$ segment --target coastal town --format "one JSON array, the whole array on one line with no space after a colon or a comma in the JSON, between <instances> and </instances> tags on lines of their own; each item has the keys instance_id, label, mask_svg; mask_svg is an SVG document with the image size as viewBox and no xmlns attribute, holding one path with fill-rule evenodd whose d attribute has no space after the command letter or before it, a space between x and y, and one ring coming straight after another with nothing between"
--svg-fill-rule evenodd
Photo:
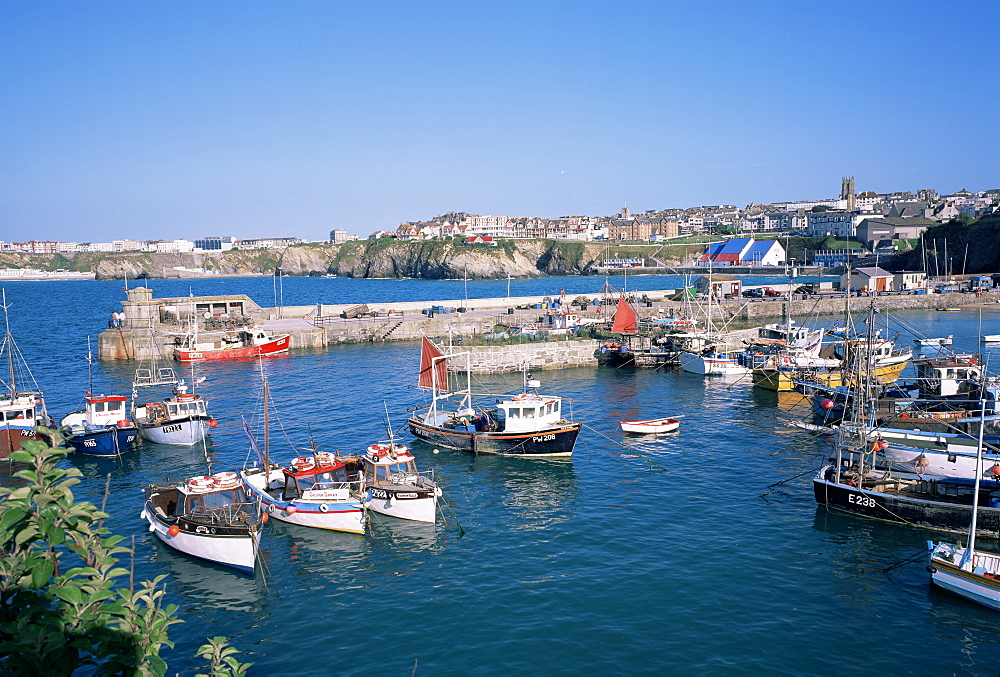
<instances>
[{"instance_id":1,"label":"coastal town","mask_svg":"<svg viewBox=\"0 0 1000 677\"><path fill-rule=\"evenodd\" d=\"M756 239L802 236L854 241L867 252L891 253L919 238L929 228L952 221L967 223L995 214L1000 208L1000 188L939 194L935 189L925 189L879 194L872 191L855 192L854 177L844 177L838 198L748 205L742 208L725 205L632 212L626 205L614 216L564 216L557 218L495 216L450 211L426 221L406 221L393 229L370 232L366 238L399 241L450 240L490 246L501 240L545 239L616 244L627 243L667 243L702 237L722 243L733 238ZM214 253L238 250L279 250L316 241L289 236L252 238L230 236L206 236L201 238L164 240L115 239L107 242L64 242L45 240L0 243L0 254L153 253L167 254ZM724 251L710 250L694 265L740 265L773 266L787 263L784 249L747 246L735 253L731 245ZM846 257L843 246L838 250L815 249L802 264L829 266L843 265ZM44 271L7 264L0 268L0 278L51 274ZM344 228L334 228L321 243L335 245L361 239ZM607 267L642 266L642 260L609 261Z\"/></svg>"}]
</instances>

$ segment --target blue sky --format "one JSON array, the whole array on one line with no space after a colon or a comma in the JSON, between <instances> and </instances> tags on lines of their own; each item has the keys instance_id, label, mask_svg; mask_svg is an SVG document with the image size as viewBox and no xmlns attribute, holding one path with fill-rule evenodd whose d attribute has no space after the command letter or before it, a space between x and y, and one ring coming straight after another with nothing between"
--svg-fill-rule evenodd
<instances>
[{"instance_id":1,"label":"blue sky","mask_svg":"<svg viewBox=\"0 0 1000 677\"><path fill-rule=\"evenodd\" d=\"M1000 188L1000 113L994 31L1000 23L1000 2L760 2L552 2L386 2L122 1L24 2L0 1L0 240L107 241L111 239L281 235L323 240L334 227L361 235L452 210L515 216L611 215L625 203L634 210L836 197L843 175L855 175L857 191Z\"/></svg>"}]
</instances>

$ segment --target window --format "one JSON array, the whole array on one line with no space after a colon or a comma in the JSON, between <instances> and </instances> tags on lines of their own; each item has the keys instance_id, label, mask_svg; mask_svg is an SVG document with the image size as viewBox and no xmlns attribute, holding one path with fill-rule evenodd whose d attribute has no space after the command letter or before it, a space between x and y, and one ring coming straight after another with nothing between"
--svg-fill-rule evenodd
<instances>
[{"instance_id":1,"label":"window","mask_svg":"<svg viewBox=\"0 0 1000 677\"><path fill-rule=\"evenodd\" d=\"M103 413L105 410L105 403L103 402L98 402L94 403L94 409L95 413Z\"/></svg>"},{"instance_id":2,"label":"window","mask_svg":"<svg viewBox=\"0 0 1000 677\"><path fill-rule=\"evenodd\" d=\"M118 402L107 402L107 408L109 412L117 412L123 410L123 402L118 401Z\"/></svg>"},{"instance_id":3,"label":"window","mask_svg":"<svg viewBox=\"0 0 1000 677\"><path fill-rule=\"evenodd\" d=\"M511 407L509 410L509 418L516 419L521 417L521 412L520 408Z\"/></svg>"}]
</instances>

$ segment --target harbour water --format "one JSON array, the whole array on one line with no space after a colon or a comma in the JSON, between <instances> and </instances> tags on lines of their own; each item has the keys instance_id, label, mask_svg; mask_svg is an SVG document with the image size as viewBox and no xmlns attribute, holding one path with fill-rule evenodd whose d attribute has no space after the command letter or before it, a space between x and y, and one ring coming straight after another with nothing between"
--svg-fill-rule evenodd
<instances>
[{"instance_id":1,"label":"harbour water","mask_svg":"<svg viewBox=\"0 0 1000 677\"><path fill-rule=\"evenodd\" d=\"M86 476L74 493L99 505L110 472L109 528L136 541L136 578L168 574L168 596L185 622L170 629L176 649L163 651L172 674L202 666L193 654L207 636L224 635L254 664L250 674L411 674L415 674L593 673L606 674L678 672L822 675L895 673L996 675L1000 666L1000 616L931 587L923 558L887 571L890 566L922 551L933 532L818 509L812 497L811 476L832 451L831 440L793 427L807 409L800 395L754 391L746 379L708 379L678 372L581 368L541 373L543 391L566 397L575 418L586 423L573 458L563 461L484 457L431 448L403 434L422 468L433 469L454 509L454 517L434 528L375 518L374 537L326 533L269 522L262 541L263 565L254 579L188 559L156 542L139 516L142 485L167 477L182 479L205 471L205 451L145 445L117 459L68 458ZM416 343L344 345L264 361L281 417L277 457L293 456L313 438L324 451L355 452L384 435L384 404L397 430L420 395L413 389L419 352ZM99 333L123 296L120 281L6 283L12 329L56 418L76 407L87 385L86 335ZM199 365L200 389L218 422L208 452L216 470L238 469L248 454L238 417L256 406L254 362ZM373 299L426 300L464 297L463 282L284 278L280 292L285 304L364 302ZM953 314L913 310L899 316L907 329L929 336L955 335L955 350L978 350L977 334L1000 332L1000 305L979 315L972 309ZM244 293L270 306L278 290L272 278L149 281L156 296ZM604 278L550 278L512 282L512 294L596 294ZM616 429L619 420L683 414L680 432L655 438L626 438ZM95 364L95 390L127 394L135 363ZM628 277L629 290L680 287L683 277ZM517 374L481 377L478 390L499 393L519 386ZM506 295L506 282L468 282L469 298Z\"/></svg>"}]
</instances>

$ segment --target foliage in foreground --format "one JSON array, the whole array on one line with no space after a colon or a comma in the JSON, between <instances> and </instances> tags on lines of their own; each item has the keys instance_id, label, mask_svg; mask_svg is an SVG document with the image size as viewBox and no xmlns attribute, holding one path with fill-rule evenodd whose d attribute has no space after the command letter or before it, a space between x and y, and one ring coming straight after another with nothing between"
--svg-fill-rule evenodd
<instances>
[{"instance_id":1,"label":"foliage in foreground","mask_svg":"<svg viewBox=\"0 0 1000 677\"><path fill-rule=\"evenodd\" d=\"M16 488L0 488L0 671L10 674L69 674L80 667L93 666L97 674L163 675L168 666L159 655L162 646L173 647L168 637L169 626L183 621L176 618L177 605L164 605L163 575L135 586L128 570L118 566L117 556L132 552L102 524L107 515L88 502L75 502L71 488L80 482L81 471L57 467L67 452L35 441L26 441L21 450L11 454L11 460L27 466L13 474L24 483ZM242 675L246 668L232 658L233 649L225 647L225 638L212 638L210 655L198 652L211 662L213 675ZM127 577L129 587L116 587L122 577Z\"/></svg>"}]
</instances>

